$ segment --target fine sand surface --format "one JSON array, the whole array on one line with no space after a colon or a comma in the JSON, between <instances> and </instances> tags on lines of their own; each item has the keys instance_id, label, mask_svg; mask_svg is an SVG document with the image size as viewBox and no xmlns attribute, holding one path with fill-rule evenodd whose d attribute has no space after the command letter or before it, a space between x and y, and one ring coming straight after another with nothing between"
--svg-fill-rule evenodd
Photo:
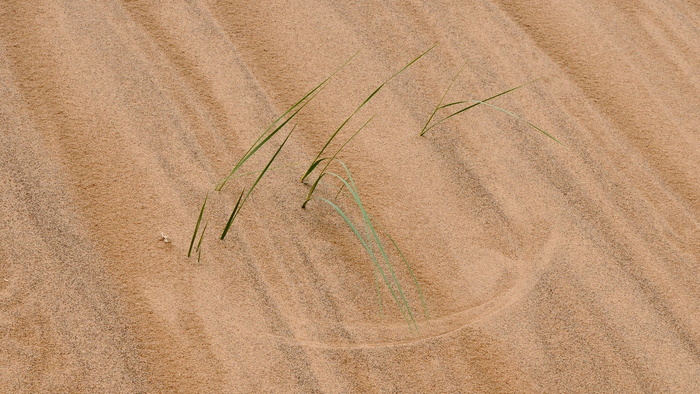
<instances>
[{"instance_id":1,"label":"fine sand surface","mask_svg":"<svg viewBox=\"0 0 700 394\"><path fill-rule=\"evenodd\" d=\"M356 2L314 0L292 1L20 1L0 0L0 392L583 392L700 392L700 6L696 0L516 0ZM316 200L301 208L309 187L298 180L333 131L386 78L437 42L436 47L384 87L349 123L332 145L333 150L372 115L377 116L339 155L352 171L366 208L402 249L422 287L430 317L424 317L416 291L402 262L395 265L421 331L411 332L385 287L381 313L372 261L333 207ZM210 193L209 226L200 261L186 256L202 201L270 123L359 50L358 54L294 120L296 129L223 240L217 239L243 187L250 187L255 175L233 179L221 193ZM561 145L524 123L486 106L477 107L417 136L456 72L467 62L445 100L483 99L536 78L544 79L491 101L523 117L555 136ZM265 165L291 127L286 127L247 162L242 172L258 171ZM318 195L333 198L337 187L323 183ZM351 202L341 193L337 203L353 213Z\"/></svg>"}]
</instances>

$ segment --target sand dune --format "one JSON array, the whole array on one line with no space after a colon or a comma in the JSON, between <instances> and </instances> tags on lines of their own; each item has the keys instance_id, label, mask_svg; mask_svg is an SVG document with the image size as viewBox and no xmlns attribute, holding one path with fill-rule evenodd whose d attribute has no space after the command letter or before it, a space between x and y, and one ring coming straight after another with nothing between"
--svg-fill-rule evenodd
<instances>
[{"instance_id":1,"label":"sand dune","mask_svg":"<svg viewBox=\"0 0 700 394\"><path fill-rule=\"evenodd\" d=\"M0 1L0 392L700 392L700 51L700 8L695 1L511 0L415 2L247 1L83 1ZM421 331L411 331L385 288L380 312L373 264L354 235L329 205L315 200L300 208L310 187L298 180L329 136L380 83L435 43L436 47L390 82L342 130L332 149L375 114L373 120L339 155L350 168L368 211L401 247L423 289L430 317L425 317L407 269L396 269ZM222 241L217 238L242 189L254 182L254 175L233 179L221 193L210 193L271 122L356 52L360 51L294 119L298 126ZM445 100L483 99L533 79L544 78L492 101L551 133L561 145L519 120L482 105L444 122L419 138L419 132L462 64L466 65ZM200 205L209 192L208 226L200 260L186 257ZM260 171L280 144L288 126L249 160L241 171ZM334 185L322 184L317 193L333 198ZM351 211L351 202L341 194L337 203Z\"/></svg>"}]
</instances>

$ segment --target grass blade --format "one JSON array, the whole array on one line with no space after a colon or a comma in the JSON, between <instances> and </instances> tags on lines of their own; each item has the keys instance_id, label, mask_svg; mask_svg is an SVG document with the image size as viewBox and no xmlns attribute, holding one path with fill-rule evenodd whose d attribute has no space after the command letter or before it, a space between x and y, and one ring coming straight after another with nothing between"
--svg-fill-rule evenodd
<instances>
[{"instance_id":1,"label":"grass blade","mask_svg":"<svg viewBox=\"0 0 700 394\"><path fill-rule=\"evenodd\" d=\"M340 160L336 159L344 169L348 177L350 184L343 182L348 189L357 200L358 206L381 252L386 261L394 280L401 295L406 308L417 331L418 329L417 325L413 317L412 310L404 295L399 282L396 277L392 266L389 261L388 257L384 251L383 245L378 236L369 216L359 198L359 193L357 192L357 188L351 173L345 163ZM391 237L389 237L392 242L399 252L401 256L408 265L408 263L403 254ZM416 281L409 263L409 269L415 281L414 282L417 286L418 282ZM419 292L422 298L422 292L418 285Z\"/></svg>"},{"instance_id":2,"label":"grass blade","mask_svg":"<svg viewBox=\"0 0 700 394\"><path fill-rule=\"evenodd\" d=\"M354 224L344 212L334 203L327 199L318 197L316 199L325 202L335 209L337 213L338 213L355 235L362 245L370 257L385 284L389 289L392 296L400 308L405 320L410 324L409 320L406 316L404 310L401 306L401 303L394 289L376 257L373 250Z\"/></svg>"},{"instance_id":3,"label":"grass blade","mask_svg":"<svg viewBox=\"0 0 700 394\"><path fill-rule=\"evenodd\" d=\"M220 191L224 186L231 178L240 167L258 150L266 143L293 118L312 100L310 99L304 103L291 115L281 124L278 126L256 145L254 144L244 156L236 165L226 178L223 179L215 189L216 191ZM315 93L312 97L311 98L315 97Z\"/></svg>"},{"instance_id":4,"label":"grass blade","mask_svg":"<svg viewBox=\"0 0 700 394\"><path fill-rule=\"evenodd\" d=\"M443 118L436 122L432 125L428 127L424 127L423 131L419 134L422 136L428 131L434 127L450 118L455 116L479 105L496 98L519 89L525 86L529 85L538 81L543 78L539 78L534 80L530 81L487 98L483 100L476 100L460 101L452 103L447 104L442 106L438 106L438 109L446 108L446 107L455 105L462 104L469 102L475 102L475 104L470 105L462 109Z\"/></svg>"},{"instance_id":5,"label":"grass blade","mask_svg":"<svg viewBox=\"0 0 700 394\"><path fill-rule=\"evenodd\" d=\"M209 222L207 221L203 229L197 245L196 250L198 254L197 262L200 262L201 258L201 250L202 241L204 237L207 227Z\"/></svg>"},{"instance_id":6,"label":"grass blade","mask_svg":"<svg viewBox=\"0 0 700 394\"><path fill-rule=\"evenodd\" d=\"M418 281L410 264L406 258L401 250L391 236L384 230L384 235L389 239L397 251L404 262L413 280L415 286L419 294L424 313L426 319L429 319L429 314L426 302L423 294L422 289Z\"/></svg>"},{"instance_id":7,"label":"grass blade","mask_svg":"<svg viewBox=\"0 0 700 394\"><path fill-rule=\"evenodd\" d=\"M327 159L323 158L320 158L320 159L315 160L308 169L307 172L302 179L302 183L306 177L323 161Z\"/></svg>"},{"instance_id":8,"label":"grass blade","mask_svg":"<svg viewBox=\"0 0 700 394\"><path fill-rule=\"evenodd\" d=\"M390 259L370 217L361 200L351 173L345 164L337 158L333 160L341 164L347 175L347 180L336 173L330 172L323 172L320 176L330 175L338 179L342 184L339 194L345 187L350 192L350 196L361 213L366 235L361 233L345 214L342 210L325 198L311 198L315 200L321 200L327 202L336 209L343 219L351 228L363 245L375 267L377 279L381 278L385 283L408 325L417 332L420 331L414 316L413 311L399 282ZM427 306L421 287L410 264L401 250L396 243L384 229L383 234L391 241L393 246L398 252L407 268L420 297L425 317L429 318ZM388 271L384 270L373 247L377 248ZM383 316L383 303L379 289L378 292L378 300L380 304L380 312Z\"/></svg>"},{"instance_id":9,"label":"grass blade","mask_svg":"<svg viewBox=\"0 0 700 394\"><path fill-rule=\"evenodd\" d=\"M249 189L243 200L239 199L239 203L237 203L221 236L222 241L224 239L235 218L240 211L247 200L259 182L268 170L273 162L284 146L295 129L297 125L295 125L278 148L263 170L261 172L253 184Z\"/></svg>"},{"instance_id":10,"label":"grass blade","mask_svg":"<svg viewBox=\"0 0 700 394\"><path fill-rule=\"evenodd\" d=\"M337 156L348 143L362 130L373 120L375 116L372 116L369 120L364 123L350 138L348 138L334 154L332 157L320 159L316 162L320 163L322 161L327 160L325 167L321 171L318 177L311 187L308 193L305 201L302 205L302 208L305 208L306 204L311 198L322 176L326 171L331 163L335 160Z\"/></svg>"},{"instance_id":11,"label":"grass blade","mask_svg":"<svg viewBox=\"0 0 700 394\"><path fill-rule=\"evenodd\" d=\"M350 185L346 185L353 196L354 197L363 217L367 227L376 243L377 246L389 270L406 309L409 315L411 321L417 330L417 325L414 318L411 307L406 298L400 283L397 278L393 267L373 224L361 201L353 178L347 166L342 161L337 160L345 170L349 180L350 180ZM353 188L349 188L351 184Z\"/></svg>"},{"instance_id":12,"label":"grass blade","mask_svg":"<svg viewBox=\"0 0 700 394\"><path fill-rule=\"evenodd\" d=\"M315 164L319 159L330 144L331 142L343 128L355 115L362 107L366 104L389 82L433 49L437 44L434 45L419 55L387 79L374 90L354 111L334 132L319 152L301 179L303 183L313 170Z\"/></svg>"},{"instance_id":13,"label":"grass blade","mask_svg":"<svg viewBox=\"0 0 700 394\"><path fill-rule=\"evenodd\" d=\"M235 216L237 214L243 195L245 192L245 188L244 188L239 196L239 197L231 214L220 237L221 240L225 240L224 239L231 226Z\"/></svg>"},{"instance_id":14,"label":"grass blade","mask_svg":"<svg viewBox=\"0 0 700 394\"><path fill-rule=\"evenodd\" d=\"M191 241L189 248L187 257L189 258L191 255L192 250L194 243L203 215L206 205L208 198L208 194L207 194L200 210L199 216L195 226L194 232Z\"/></svg>"},{"instance_id":15,"label":"grass blade","mask_svg":"<svg viewBox=\"0 0 700 394\"><path fill-rule=\"evenodd\" d=\"M426 129L432 120L439 109L443 108L442 103L456 80L463 70L467 63L467 61L465 61L453 78L450 82L447 88L440 99L436 107L432 113L423 127L419 135L422 136L426 131ZM452 103L448 105L455 104Z\"/></svg>"},{"instance_id":16,"label":"grass blade","mask_svg":"<svg viewBox=\"0 0 700 394\"><path fill-rule=\"evenodd\" d=\"M215 190L220 191L242 165L266 142L290 120L327 85L331 78L338 74L350 61L358 55L359 51L357 51L329 76L311 90L304 96L290 107L281 115L272 122L263 132L230 172L217 186ZM302 106L288 118L282 125L275 128L276 124L300 105ZM265 139L265 137L274 127L274 130Z\"/></svg>"},{"instance_id":17,"label":"grass blade","mask_svg":"<svg viewBox=\"0 0 700 394\"><path fill-rule=\"evenodd\" d=\"M417 325L412 310L406 298L401 285L397 278L390 260L369 216L362 203L355 185L354 181L350 172L346 165L341 161L336 159L343 167L347 173L349 182L339 175L331 172L324 173L335 177L341 181L350 192L363 218L364 223L382 256L391 276L391 282L396 288L398 296L394 294L393 287L388 284L396 301L410 326L412 324L417 331ZM377 267L381 270L381 264ZM407 313L407 317L404 313Z\"/></svg>"},{"instance_id":18,"label":"grass blade","mask_svg":"<svg viewBox=\"0 0 700 394\"><path fill-rule=\"evenodd\" d=\"M545 131L539 127L535 125L529 121L521 117L516 114L497 106L493 105L489 103L482 102L478 102L479 104L483 104L506 114L517 119L525 122L532 127L561 145L564 145L550 134ZM478 101L477 99L473 101Z\"/></svg>"}]
</instances>

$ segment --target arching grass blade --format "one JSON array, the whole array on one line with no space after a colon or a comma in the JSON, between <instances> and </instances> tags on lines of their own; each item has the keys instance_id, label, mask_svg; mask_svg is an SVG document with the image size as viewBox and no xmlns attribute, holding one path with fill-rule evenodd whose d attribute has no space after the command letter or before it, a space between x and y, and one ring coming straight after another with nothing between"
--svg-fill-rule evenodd
<instances>
[{"instance_id":1,"label":"arching grass blade","mask_svg":"<svg viewBox=\"0 0 700 394\"><path fill-rule=\"evenodd\" d=\"M546 136L550 138L562 146L563 144L550 134L539 127L535 125L526 119L522 118L516 114L502 108L482 101L474 100L478 102L479 104L483 104L487 106L497 110L526 123Z\"/></svg>"},{"instance_id":2,"label":"arching grass blade","mask_svg":"<svg viewBox=\"0 0 700 394\"><path fill-rule=\"evenodd\" d=\"M341 71L352 59L356 57L359 51L357 51L329 76L311 90L299 100L291 106L281 115L277 118L268 126L244 155L225 178L220 181L215 190L220 191L242 165L266 142L290 120L323 89L325 88L331 79ZM275 127L278 123L290 113L292 113L285 121L282 125ZM300 106L298 110L293 113L291 112Z\"/></svg>"},{"instance_id":3,"label":"arching grass blade","mask_svg":"<svg viewBox=\"0 0 700 394\"><path fill-rule=\"evenodd\" d=\"M423 131L419 134L422 136L428 131L444 121L479 105L486 102L514 91L538 81L543 78L539 78L534 80L530 81L487 98L483 100L470 100L453 102L448 104L438 106L435 112L440 109L446 108L452 106L466 103L470 102L474 102L474 104L470 105L451 114L437 121L433 124L429 126L428 125L424 126Z\"/></svg>"},{"instance_id":4,"label":"arching grass blade","mask_svg":"<svg viewBox=\"0 0 700 394\"><path fill-rule=\"evenodd\" d=\"M304 182L318 164L317 162L332 141L343 128L355 115L362 107L366 104L389 82L433 49L437 45L435 44L415 58L391 76L378 86L352 113L334 132L313 160L312 163L302 177L300 182Z\"/></svg>"},{"instance_id":5,"label":"arching grass blade","mask_svg":"<svg viewBox=\"0 0 700 394\"><path fill-rule=\"evenodd\" d=\"M239 198L239 200L234 209L220 238L223 240L236 217L251 194L257 185L268 170L273 162L284 146L295 129L297 125L295 125L278 148L263 170L261 172L251 187L249 188L247 193L243 199Z\"/></svg>"},{"instance_id":6,"label":"arching grass blade","mask_svg":"<svg viewBox=\"0 0 700 394\"><path fill-rule=\"evenodd\" d=\"M317 163L320 163L325 160L326 164L324 168L320 171L319 176L316 180L312 185L308 193L305 201L302 205L302 208L305 208L306 204L311 198L322 176L326 171L331 163L335 160L337 156L348 143L353 140L356 135L361 131L373 120L375 116L372 116L369 120L364 123L355 133L352 134L330 158L325 158L317 160Z\"/></svg>"}]
</instances>

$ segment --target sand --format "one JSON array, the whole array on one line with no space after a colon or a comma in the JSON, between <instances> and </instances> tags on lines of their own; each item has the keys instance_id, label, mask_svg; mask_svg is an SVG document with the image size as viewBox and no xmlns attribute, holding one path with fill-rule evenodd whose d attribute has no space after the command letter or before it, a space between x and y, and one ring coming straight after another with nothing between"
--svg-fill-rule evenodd
<instances>
[{"instance_id":1,"label":"sand","mask_svg":"<svg viewBox=\"0 0 700 394\"><path fill-rule=\"evenodd\" d=\"M527 0L364 2L302 1L1 1L0 13L0 392L583 392L700 392L700 6L693 0ZM425 318L406 269L398 262L397 274L416 313L419 332L411 331L385 288L381 313L372 263L357 239L331 207L318 200L301 207L309 187L298 180L331 133L385 79L434 43L435 48L384 87L342 131L333 149L373 115L377 116L339 155L352 171L366 208L402 249L422 287L430 315ZM211 193L201 260L186 257L202 199L245 153L268 124L358 50L358 54L293 121L297 128L245 206L224 242L217 238L238 196L256 177L235 178L221 193ZM533 79L544 78L493 101L553 134L560 145L521 121L481 105L417 136L461 64L467 64L445 100L482 99ZM243 171L260 171L279 145L287 127L247 163ZM330 184L319 187L319 196L333 197L337 189ZM342 193L337 202L350 212L353 205Z\"/></svg>"}]
</instances>

